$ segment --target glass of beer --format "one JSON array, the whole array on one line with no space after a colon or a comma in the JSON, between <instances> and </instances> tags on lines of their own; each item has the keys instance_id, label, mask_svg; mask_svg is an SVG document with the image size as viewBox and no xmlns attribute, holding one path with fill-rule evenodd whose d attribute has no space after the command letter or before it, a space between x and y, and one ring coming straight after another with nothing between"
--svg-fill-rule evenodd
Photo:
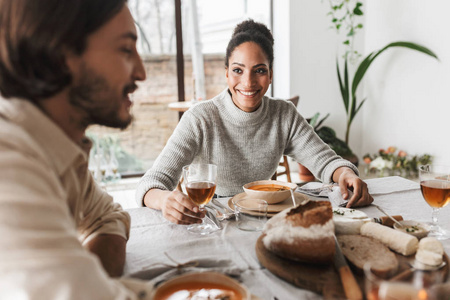
<instances>
[{"instance_id":1,"label":"glass of beer","mask_svg":"<svg viewBox=\"0 0 450 300\"><path fill-rule=\"evenodd\" d=\"M449 232L445 230L438 225L438 214L440 209L448 204L450 200L450 166L432 165L423 165L419 167L419 174L421 190L423 196L425 200L432 208L432 216L431 229L428 235L441 240L450 238Z\"/></svg>"},{"instance_id":2,"label":"glass of beer","mask_svg":"<svg viewBox=\"0 0 450 300\"><path fill-rule=\"evenodd\" d=\"M217 166L213 164L191 164L183 167L183 179L186 191L191 201L198 205L201 211L205 210L205 205L208 204L213 197L215 192L216 186ZM193 224L188 226L187 229L192 232L204 235L219 230L216 226L205 221L205 217L200 224Z\"/></svg>"}]
</instances>

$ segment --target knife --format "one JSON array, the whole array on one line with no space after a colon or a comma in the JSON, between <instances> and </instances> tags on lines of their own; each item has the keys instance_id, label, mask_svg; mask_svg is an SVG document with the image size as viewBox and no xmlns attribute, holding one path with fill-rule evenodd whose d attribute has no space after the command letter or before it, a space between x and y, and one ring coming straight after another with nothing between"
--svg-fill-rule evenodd
<instances>
[{"instance_id":1,"label":"knife","mask_svg":"<svg viewBox=\"0 0 450 300\"><path fill-rule=\"evenodd\" d=\"M362 300L363 298L362 293L358 284L350 269L342 252L336 237L335 238L335 247L336 249L334 259L334 265L339 274L343 287L347 299L352 300Z\"/></svg>"}]
</instances>

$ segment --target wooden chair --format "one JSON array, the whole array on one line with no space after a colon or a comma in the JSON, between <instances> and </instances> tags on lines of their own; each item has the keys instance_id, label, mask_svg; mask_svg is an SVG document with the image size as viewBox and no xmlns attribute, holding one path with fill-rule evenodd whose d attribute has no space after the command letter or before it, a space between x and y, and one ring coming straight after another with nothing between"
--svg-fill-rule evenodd
<instances>
[{"instance_id":1,"label":"wooden chair","mask_svg":"<svg viewBox=\"0 0 450 300\"><path fill-rule=\"evenodd\" d=\"M278 176L285 175L287 176L287 180L288 182L292 182L291 180L289 164L288 163L288 157L284 155L283 156L280 162L279 161L279 166L281 166L285 169L284 170L280 172L276 172L272 177L273 180L276 180ZM297 95L287 100L293 102L295 106L296 107L297 107L299 100L299 96Z\"/></svg>"}]
</instances>

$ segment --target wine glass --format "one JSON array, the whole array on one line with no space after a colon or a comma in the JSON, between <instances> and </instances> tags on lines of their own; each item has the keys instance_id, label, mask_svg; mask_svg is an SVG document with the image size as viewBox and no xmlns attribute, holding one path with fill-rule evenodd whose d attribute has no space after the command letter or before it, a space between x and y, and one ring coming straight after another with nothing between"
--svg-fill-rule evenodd
<instances>
[{"instance_id":1,"label":"wine glass","mask_svg":"<svg viewBox=\"0 0 450 300\"><path fill-rule=\"evenodd\" d=\"M109 168L111 169L112 173L112 181L117 181L121 179L121 176L119 172L118 174L119 163L115 155L115 147L111 146L113 147L110 147L110 151Z\"/></svg>"},{"instance_id":2,"label":"wine glass","mask_svg":"<svg viewBox=\"0 0 450 300\"><path fill-rule=\"evenodd\" d=\"M183 167L183 179L187 193L192 202L199 205L200 211L205 211L205 205L210 202L214 195L216 187L217 166L212 164L191 164ZM187 229L192 232L204 235L218 230L218 228L202 219L202 223L189 225Z\"/></svg>"},{"instance_id":3,"label":"wine glass","mask_svg":"<svg viewBox=\"0 0 450 300\"><path fill-rule=\"evenodd\" d=\"M423 196L425 200L432 208L432 219L430 232L428 236L431 236L441 240L450 238L449 233L438 225L438 214L440 209L448 204L450 200L450 166L430 165L423 165L419 167L419 174L421 190Z\"/></svg>"}]
</instances>

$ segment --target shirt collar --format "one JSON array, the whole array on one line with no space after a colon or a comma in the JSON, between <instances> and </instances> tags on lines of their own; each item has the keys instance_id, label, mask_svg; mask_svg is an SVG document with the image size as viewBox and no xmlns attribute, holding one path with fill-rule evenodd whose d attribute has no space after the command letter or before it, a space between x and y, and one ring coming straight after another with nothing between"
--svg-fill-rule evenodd
<instances>
[{"instance_id":1,"label":"shirt collar","mask_svg":"<svg viewBox=\"0 0 450 300\"><path fill-rule=\"evenodd\" d=\"M13 98L7 99L0 98L0 116L19 126L28 133L30 137L38 143L51 162L53 163L59 175L63 174L73 163L80 159L87 161L89 151L93 143L88 138L84 137L80 144L77 144L67 136L65 132L36 106L31 102L26 100Z\"/></svg>"}]
</instances>

